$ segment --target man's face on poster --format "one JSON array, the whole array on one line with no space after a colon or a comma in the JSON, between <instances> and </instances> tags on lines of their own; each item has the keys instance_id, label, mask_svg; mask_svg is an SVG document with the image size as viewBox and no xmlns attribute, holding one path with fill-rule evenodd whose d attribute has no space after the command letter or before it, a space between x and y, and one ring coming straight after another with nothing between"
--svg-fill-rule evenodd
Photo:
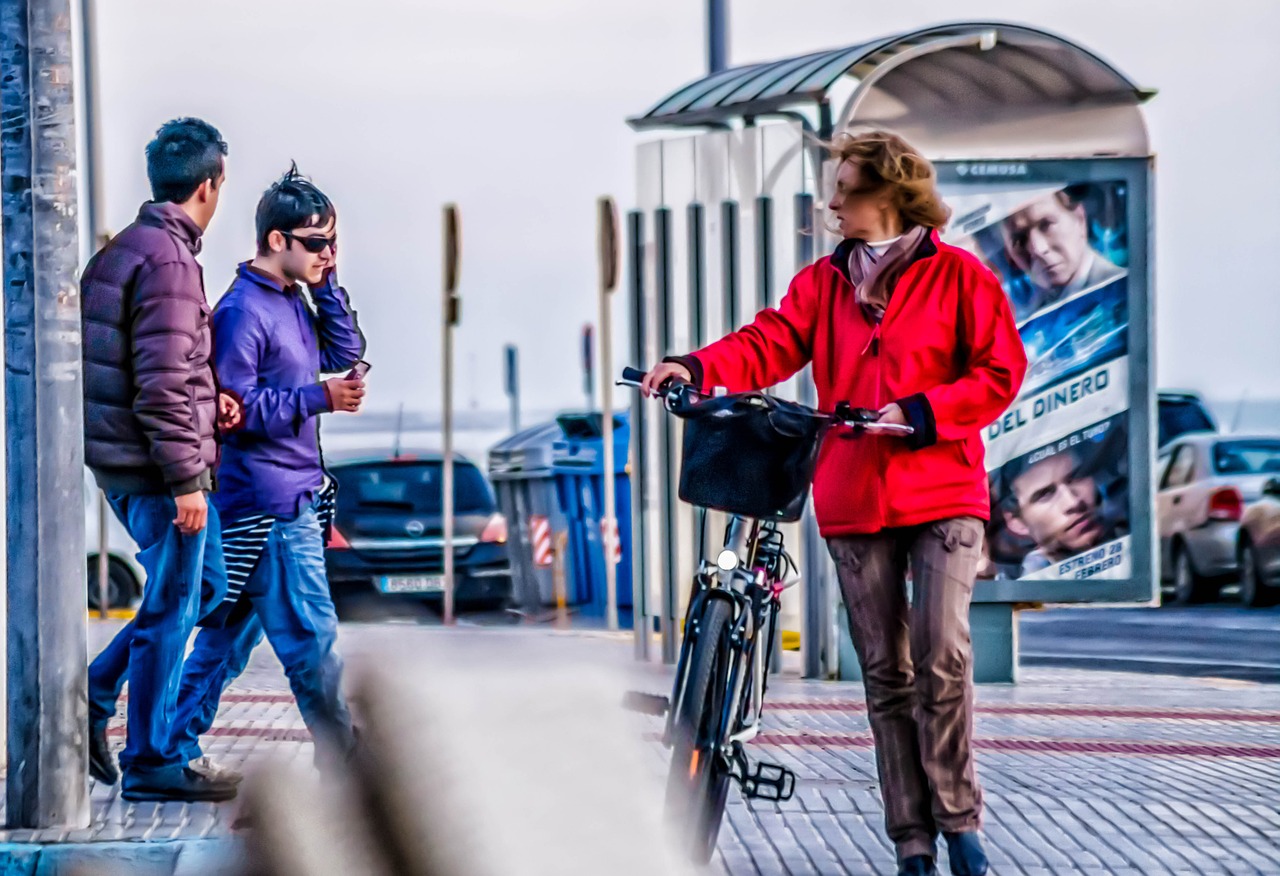
<instances>
[{"instance_id":1,"label":"man's face on poster","mask_svg":"<svg viewBox=\"0 0 1280 876\"><path fill-rule=\"evenodd\" d=\"M1061 560L1095 546L1102 540L1103 527L1100 515L1100 497L1094 478L1080 474L1078 460L1074 453L1060 453L1036 463L1015 478L1011 486L1017 505L1017 513L1005 513L1007 527L1017 535L1032 539L1040 550L1053 560Z\"/></svg>"},{"instance_id":2,"label":"man's face on poster","mask_svg":"<svg viewBox=\"0 0 1280 876\"><path fill-rule=\"evenodd\" d=\"M1054 193L1008 217L1001 225L1006 250L1012 263L1029 276L1035 285L1042 288L1065 287L1084 266L1089 249L1087 222L1083 206L1079 204L1071 205L1061 193Z\"/></svg>"}]
</instances>

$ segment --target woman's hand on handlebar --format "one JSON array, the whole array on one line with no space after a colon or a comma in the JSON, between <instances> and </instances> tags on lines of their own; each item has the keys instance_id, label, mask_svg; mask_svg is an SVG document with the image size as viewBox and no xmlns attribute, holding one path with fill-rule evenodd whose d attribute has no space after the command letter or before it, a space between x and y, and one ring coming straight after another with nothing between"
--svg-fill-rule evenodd
<instances>
[{"instance_id":1,"label":"woman's hand on handlebar","mask_svg":"<svg viewBox=\"0 0 1280 876\"><path fill-rule=\"evenodd\" d=\"M907 423L905 416L900 406L896 403L892 403L880 408L877 422L883 424L906 425Z\"/></svg>"},{"instance_id":2,"label":"woman's hand on handlebar","mask_svg":"<svg viewBox=\"0 0 1280 876\"><path fill-rule=\"evenodd\" d=\"M686 367L676 363L666 362L658 365L645 375L641 385L642 395L647 398L652 397L668 380L675 379L687 382L692 382L692 375Z\"/></svg>"},{"instance_id":3,"label":"woman's hand on handlebar","mask_svg":"<svg viewBox=\"0 0 1280 876\"><path fill-rule=\"evenodd\" d=\"M875 423L883 425L897 425L904 426L909 425L901 408L897 403L890 403L879 410L879 416Z\"/></svg>"}]
</instances>

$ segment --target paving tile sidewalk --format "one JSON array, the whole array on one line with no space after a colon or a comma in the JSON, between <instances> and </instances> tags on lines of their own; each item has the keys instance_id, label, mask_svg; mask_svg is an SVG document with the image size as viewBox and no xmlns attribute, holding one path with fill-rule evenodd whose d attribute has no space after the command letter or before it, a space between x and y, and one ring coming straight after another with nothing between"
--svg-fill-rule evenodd
<instances>
[{"instance_id":1,"label":"paving tile sidewalk","mask_svg":"<svg viewBox=\"0 0 1280 876\"><path fill-rule=\"evenodd\" d=\"M995 874L1280 874L1280 686L1097 672L1029 670L1017 687L980 687L977 729L980 773L988 805L986 832ZM801 779L795 798L787 803L744 802L733 788L714 869L729 874L893 874L893 852L884 836L872 749L860 685L808 681L784 675L771 683L765 733L750 747L750 754L791 767ZM311 759L312 747L274 656L262 646L248 671L228 692L205 750L225 765L247 769L263 758ZM144 840L147 848L215 843L228 837L235 805L135 805L121 801L115 788L93 787L93 825L88 831L0 831L2 843L89 843L101 849ZM425 636L466 635L479 655L542 648L591 653L591 659L630 660L626 636L535 630L477 630L452 634L431 627L384 624L344 626L343 649L356 662L387 648L411 648ZM660 667L642 667L638 677L654 693L665 687L668 671ZM193 860L163 872L207 872ZM665 770L665 752L654 744L654 770ZM124 728L117 722L111 732L118 745ZM639 719L641 724L655 730L657 719Z\"/></svg>"},{"instance_id":2,"label":"paving tile sidewalk","mask_svg":"<svg viewBox=\"0 0 1280 876\"><path fill-rule=\"evenodd\" d=\"M1280 874L1280 688L1221 681L1087 672L1027 671L1017 687L980 687L976 733L980 774L987 800L986 832L994 874ZM769 692L768 729L753 746L757 756L791 767L801 779L796 797L786 804L745 803L734 794L728 812L728 831L721 835L719 861L730 874L893 873L893 850L882 834L882 815L868 725L858 686L781 680Z\"/></svg>"}]
</instances>

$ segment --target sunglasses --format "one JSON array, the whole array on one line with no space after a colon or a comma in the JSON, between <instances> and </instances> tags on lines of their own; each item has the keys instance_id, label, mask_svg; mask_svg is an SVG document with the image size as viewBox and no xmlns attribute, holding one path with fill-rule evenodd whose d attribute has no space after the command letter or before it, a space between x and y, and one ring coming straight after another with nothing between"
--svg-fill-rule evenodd
<instances>
[{"instance_id":1,"label":"sunglasses","mask_svg":"<svg viewBox=\"0 0 1280 876\"><path fill-rule=\"evenodd\" d=\"M327 248L331 248L336 253L337 238L336 234L331 237L321 235L311 236L299 236L289 232L281 232L286 239L297 241L310 254L320 254Z\"/></svg>"}]
</instances>

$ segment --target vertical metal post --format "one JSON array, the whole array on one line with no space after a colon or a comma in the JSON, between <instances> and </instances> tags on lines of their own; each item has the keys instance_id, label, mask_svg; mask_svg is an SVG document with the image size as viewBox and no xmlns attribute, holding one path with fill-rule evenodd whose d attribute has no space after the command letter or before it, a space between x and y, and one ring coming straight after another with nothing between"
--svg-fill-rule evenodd
<instances>
[{"instance_id":1,"label":"vertical metal post","mask_svg":"<svg viewBox=\"0 0 1280 876\"><path fill-rule=\"evenodd\" d=\"M726 69L728 60L727 18L728 14L727 6L728 0L708 0L707 15L708 26L707 30L708 40L708 72L713 74Z\"/></svg>"},{"instance_id":2,"label":"vertical metal post","mask_svg":"<svg viewBox=\"0 0 1280 876\"><path fill-rule=\"evenodd\" d=\"M651 641L651 628L648 581L647 548L649 492L651 480L645 464L648 450L647 415L643 398L636 391L632 399L630 429L631 440L629 473L632 505L632 576L635 659L646 662L650 659ZM628 213L629 285L629 302L631 314L632 367L647 367L646 352L648 337L648 324L644 280L644 213L637 210Z\"/></svg>"},{"instance_id":3,"label":"vertical metal post","mask_svg":"<svg viewBox=\"0 0 1280 876\"><path fill-rule=\"evenodd\" d=\"M689 336L691 349L696 350L707 344L706 312L707 308L706 267L706 232L705 209L701 203L693 201L687 208L688 276L689 298ZM705 543L706 514L696 510L692 517L692 550L696 552L702 551ZM695 552L694 569L698 569L705 557Z\"/></svg>"},{"instance_id":4,"label":"vertical metal post","mask_svg":"<svg viewBox=\"0 0 1280 876\"><path fill-rule=\"evenodd\" d=\"M91 250L105 245L108 236L105 229L105 189L102 165L100 91L98 85L96 0L79 0L81 15L82 68L81 72L83 113L85 122L86 166L83 170L89 196L85 205L85 223L91 236Z\"/></svg>"},{"instance_id":5,"label":"vertical metal post","mask_svg":"<svg viewBox=\"0 0 1280 876\"><path fill-rule=\"evenodd\" d=\"M105 188L102 167L100 95L98 85L96 0L80 0L82 61L80 78L86 142L84 176L88 196L84 201L85 224L89 232L89 249L91 253L106 244L110 236L105 227ZM99 605L99 618L106 619L109 615L109 532L107 515L111 513L104 492L98 491L97 572L96 576Z\"/></svg>"},{"instance_id":6,"label":"vertical metal post","mask_svg":"<svg viewBox=\"0 0 1280 876\"><path fill-rule=\"evenodd\" d=\"M594 409L594 363L593 359L594 327L589 323L583 326L581 338L582 345L583 387L585 402L585 411L589 413Z\"/></svg>"},{"instance_id":7,"label":"vertical metal post","mask_svg":"<svg viewBox=\"0 0 1280 876\"><path fill-rule=\"evenodd\" d=\"M99 619L108 619L110 608L109 577L109 527L107 514L111 513L104 491L98 490L97 504L98 508L98 525L97 584L99 607Z\"/></svg>"},{"instance_id":8,"label":"vertical metal post","mask_svg":"<svg viewBox=\"0 0 1280 876\"><path fill-rule=\"evenodd\" d=\"M687 206L687 228L689 252L688 272L690 296L689 319L690 342L693 349L698 349L706 343L706 229L704 205L695 201Z\"/></svg>"},{"instance_id":9,"label":"vertical metal post","mask_svg":"<svg viewBox=\"0 0 1280 876\"><path fill-rule=\"evenodd\" d=\"M806 530L806 539L815 544L815 555L822 553L821 570L817 573L824 582L820 641L823 645L817 678L833 678L860 677L849 634L843 596L834 575L834 569L826 554L826 548L818 532L815 518L811 532ZM827 252L830 241L821 223L817 221L819 211L825 208L825 201L830 192L830 181L826 179L826 149L819 144L830 142L835 135L832 110L829 102L823 100L819 106L819 120L816 143L810 146L809 157L813 167L813 189L815 196L808 220L811 232L808 236L812 250L804 256L806 264L812 261L818 251ZM806 574L814 574L813 570L806 566Z\"/></svg>"},{"instance_id":10,"label":"vertical metal post","mask_svg":"<svg viewBox=\"0 0 1280 876\"><path fill-rule=\"evenodd\" d=\"M559 629L568 628L567 591L567 568L568 532L560 532L555 534L553 562L553 590L555 606L555 627Z\"/></svg>"},{"instance_id":11,"label":"vertical metal post","mask_svg":"<svg viewBox=\"0 0 1280 876\"><path fill-rule=\"evenodd\" d=\"M810 503L801 522L803 592L804 597L801 642L803 678L823 678L828 676L832 662L827 658L833 643L829 634L830 600L824 544ZM806 192L795 195L795 266L798 271L809 265L815 258L814 221L815 198ZM816 405L816 392L810 370L799 382L799 397L803 404Z\"/></svg>"},{"instance_id":12,"label":"vertical metal post","mask_svg":"<svg viewBox=\"0 0 1280 876\"><path fill-rule=\"evenodd\" d=\"M814 223L815 200L813 194L801 193L795 196L794 204L796 225L795 234L795 253L796 271L801 270L812 262L815 256Z\"/></svg>"},{"instance_id":13,"label":"vertical metal post","mask_svg":"<svg viewBox=\"0 0 1280 876\"><path fill-rule=\"evenodd\" d=\"M87 662L83 583L87 578L83 505L83 445L80 299L75 277L80 247L77 222L71 11L69 0L0 0L0 171L3 195L7 561L7 633L8 717L7 825L12 828L87 827L89 818L86 772Z\"/></svg>"},{"instance_id":14,"label":"vertical metal post","mask_svg":"<svg viewBox=\"0 0 1280 876\"><path fill-rule=\"evenodd\" d=\"M444 569L444 623L451 626L454 622L455 595L454 552L454 529L453 388L453 352L454 330L459 320L459 299L457 293L460 232L458 210L454 204L446 204L443 210L442 285L443 312L442 317L443 430L442 497Z\"/></svg>"},{"instance_id":15,"label":"vertical metal post","mask_svg":"<svg viewBox=\"0 0 1280 876\"><path fill-rule=\"evenodd\" d=\"M609 631L618 630L616 545L618 536L617 528L616 483L613 422L612 295L617 283L618 267L618 225L616 208L611 197L601 197L598 201L598 235L600 351L603 458L603 546L606 587L606 626Z\"/></svg>"},{"instance_id":16,"label":"vertical metal post","mask_svg":"<svg viewBox=\"0 0 1280 876\"><path fill-rule=\"evenodd\" d=\"M774 306L773 259L772 247L773 227L772 197L766 195L762 195L756 198L755 211L756 215L755 234L757 310L763 310Z\"/></svg>"},{"instance_id":17,"label":"vertical metal post","mask_svg":"<svg viewBox=\"0 0 1280 876\"><path fill-rule=\"evenodd\" d=\"M662 521L663 563L661 582L661 637L663 663L675 664L678 648L678 632L676 628L678 616L678 579L676 491L673 483L677 450L675 446L674 424L667 417L661 423L659 451L659 474L660 516ZM670 355L673 341L673 262L671 209L663 207L655 211L656 272L658 351L659 358Z\"/></svg>"},{"instance_id":18,"label":"vertical metal post","mask_svg":"<svg viewBox=\"0 0 1280 876\"><path fill-rule=\"evenodd\" d=\"M513 344L507 344L504 350L505 376L505 391L509 398L510 408L510 430L513 435L520 431L520 389L518 365L518 347Z\"/></svg>"},{"instance_id":19,"label":"vertical metal post","mask_svg":"<svg viewBox=\"0 0 1280 876\"><path fill-rule=\"evenodd\" d=\"M739 279L739 204L732 200L726 200L721 203L722 262L723 328L724 333L734 332L738 327L739 317L738 295Z\"/></svg>"}]
</instances>

